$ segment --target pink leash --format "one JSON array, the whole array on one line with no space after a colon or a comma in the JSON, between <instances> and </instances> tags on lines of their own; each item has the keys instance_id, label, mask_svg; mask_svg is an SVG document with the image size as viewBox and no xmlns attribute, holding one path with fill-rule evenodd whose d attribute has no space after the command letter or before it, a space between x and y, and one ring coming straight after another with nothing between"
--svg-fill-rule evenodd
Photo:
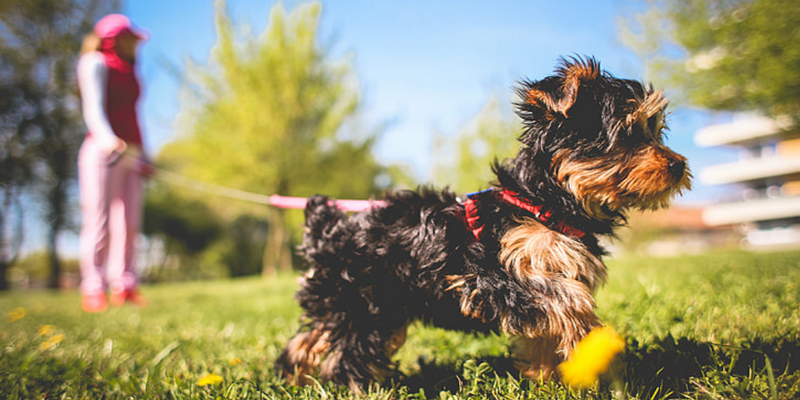
<instances>
[{"instance_id":1,"label":"pink leash","mask_svg":"<svg viewBox=\"0 0 800 400\"><path fill-rule=\"evenodd\" d=\"M371 209L380 208L385 206L385 201L377 200L332 200L331 203L341 210L351 212L357 212L366 211ZM278 195L271 195L269 198L269 204L275 207L293 209L305 209L308 198L282 196Z\"/></svg>"},{"instance_id":2,"label":"pink leash","mask_svg":"<svg viewBox=\"0 0 800 400\"><path fill-rule=\"evenodd\" d=\"M196 180L165 170L159 168L151 164L148 165L157 173L156 177L163 179L171 183L177 184L198 191L213 194L235 199L273 206L281 208L296 209L305 209L308 198L282 196L277 194L269 196L217 185L210 184L206 182ZM329 203L344 211L351 212L359 212L377 208L381 208L386 206L386 202L379 200L333 200ZM121 153L119 157L125 155L125 153ZM119 161L116 159L111 162Z\"/></svg>"}]
</instances>

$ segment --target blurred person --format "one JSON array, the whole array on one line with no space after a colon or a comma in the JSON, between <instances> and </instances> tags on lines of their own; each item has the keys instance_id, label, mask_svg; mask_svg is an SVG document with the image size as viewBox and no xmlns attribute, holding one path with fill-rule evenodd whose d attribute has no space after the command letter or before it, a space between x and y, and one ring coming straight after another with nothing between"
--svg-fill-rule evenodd
<instances>
[{"instance_id":1,"label":"blurred person","mask_svg":"<svg viewBox=\"0 0 800 400\"><path fill-rule=\"evenodd\" d=\"M128 301L142 307L147 303L138 290L139 281L134 263L134 245L141 226L143 178L149 176L152 171L143 151L142 136L138 122L136 107L140 92L140 84L134 69L138 44L148 36L135 28L127 17L119 14L111 14L100 19L84 40L77 68L83 115L88 131L78 155L79 182L82 223L80 238L80 258L82 306L86 312L99 312L107 309L106 289L110 289L110 302L117 307Z\"/></svg>"}]
</instances>

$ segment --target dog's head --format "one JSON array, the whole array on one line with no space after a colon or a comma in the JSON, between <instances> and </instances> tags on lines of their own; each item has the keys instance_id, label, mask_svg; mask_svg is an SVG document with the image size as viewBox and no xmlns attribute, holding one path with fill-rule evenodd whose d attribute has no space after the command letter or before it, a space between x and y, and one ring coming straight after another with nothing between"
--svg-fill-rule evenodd
<instances>
[{"instance_id":1,"label":"dog's head","mask_svg":"<svg viewBox=\"0 0 800 400\"><path fill-rule=\"evenodd\" d=\"M523 81L518 91L522 101L517 104L518 112L527 127L520 141L534 152L534 159L539 167L548 171L559 185L577 199L592 218L609 219L628 208L655 209L666 206L674 195L690 188L691 176L684 157L664 145L665 111L668 102L662 91L654 91L652 87L633 80L619 79L602 70L595 59L572 58L562 60L554 75L538 81Z\"/></svg>"}]
</instances>

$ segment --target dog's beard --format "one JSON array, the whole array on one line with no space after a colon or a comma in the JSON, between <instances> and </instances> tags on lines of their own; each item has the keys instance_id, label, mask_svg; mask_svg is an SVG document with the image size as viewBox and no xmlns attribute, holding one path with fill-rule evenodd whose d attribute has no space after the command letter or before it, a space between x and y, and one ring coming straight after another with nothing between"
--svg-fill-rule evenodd
<instances>
[{"instance_id":1,"label":"dog's beard","mask_svg":"<svg viewBox=\"0 0 800 400\"><path fill-rule=\"evenodd\" d=\"M570 157L575 150L562 150L554 156L552 166L557 181L580 202L591 217L602 220L611 218L609 211L623 211L630 208L645 210L652 210L667 207L672 198L691 187L691 174L687 167L678 174L670 171L669 165L674 162L685 163L685 158L662 145L639 145L630 153L617 152L594 158Z\"/></svg>"}]
</instances>

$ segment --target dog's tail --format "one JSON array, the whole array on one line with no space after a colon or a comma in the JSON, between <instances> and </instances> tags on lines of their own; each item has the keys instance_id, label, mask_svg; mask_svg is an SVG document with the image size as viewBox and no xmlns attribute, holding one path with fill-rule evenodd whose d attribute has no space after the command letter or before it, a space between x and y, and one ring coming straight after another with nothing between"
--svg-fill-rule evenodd
<instances>
[{"instance_id":1,"label":"dog's tail","mask_svg":"<svg viewBox=\"0 0 800 400\"><path fill-rule=\"evenodd\" d=\"M301 253L311 262L318 265L342 249L350 234L346 228L347 222L347 214L335 206L327 196L313 195L308 199L305 211L305 220L303 238L303 243L300 248Z\"/></svg>"}]
</instances>

